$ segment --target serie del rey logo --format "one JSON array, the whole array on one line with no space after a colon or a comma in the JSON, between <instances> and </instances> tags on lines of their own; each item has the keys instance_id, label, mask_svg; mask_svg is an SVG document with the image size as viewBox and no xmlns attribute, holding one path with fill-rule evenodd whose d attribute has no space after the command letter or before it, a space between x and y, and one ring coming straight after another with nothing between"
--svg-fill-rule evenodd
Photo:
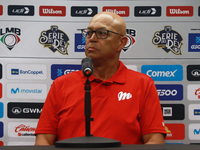
<instances>
[{"instance_id":1,"label":"serie del rey logo","mask_svg":"<svg viewBox=\"0 0 200 150\"><path fill-rule=\"evenodd\" d=\"M64 55L68 55L68 51L67 49L69 44L68 40L69 41L68 35L62 31L58 29L58 26L54 25L52 25L50 29L45 31L42 31L39 38L39 43L43 45L45 46L43 47L48 47L52 52L56 52L57 51L62 54Z\"/></svg>"},{"instance_id":2,"label":"serie del rey logo","mask_svg":"<svg viewBox=\"0 0 200 150\"><path fill-rule=\"evenodd\" d=\"M154 34L152 41L152 43L158 47L158 48L162 48L166 53L171 52L175 54L176 55L182 55L181 52L181 46L184 44L182 43L183 39L182 36L176 31L171 29L173 28L170 26L166 26L165 25L164 30L156 31Z\"/></svg>"},{"instance_id":3,"label":"serie del rey logo","mask_svg":"<svg viewBox=\"0 0 200 150\"><path fill-rule=\"evenodd\" d=\"M7 29L6 27L4 31L1 27L0 32L0 37L1 35L0 41L4 44L5 44L8 49L11 50L13 49L16 44L20 42L20 38L19 37L21 34L21 29L12 27L11 28L7 27Z\"/></svg>"}]
</instances>

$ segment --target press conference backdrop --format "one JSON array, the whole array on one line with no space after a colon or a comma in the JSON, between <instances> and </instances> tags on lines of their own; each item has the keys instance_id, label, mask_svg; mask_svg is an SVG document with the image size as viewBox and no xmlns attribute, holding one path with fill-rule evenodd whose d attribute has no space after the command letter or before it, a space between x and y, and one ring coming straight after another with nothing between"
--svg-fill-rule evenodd
<instances>
[{"instance_id":1,"label":"press conference backdrop","mask_svg":"<svg viewBox=\"0 0 200 150\"><path fill-rule=\"evenodd\" d=\"M35 140L34 133L45 99L52 83L57 77L81 69L81 61L84 56L85 40L77 29L86 28L91 18L97 13L104 11L114 12L123 17L127 25L127 36L129 40L122 52L120 58L128 68L149 75L155 82L160 100L161 105L166 126L167 135L165 143L172 144L176 143L181 144L199 143L200 137L200 62L200 5L199 0L150 0L146 1L142 0L138 1L134 0L130 1L92 1L42 0L0 0L0 145L33 145Z\"/></svg>"}]
</instances>

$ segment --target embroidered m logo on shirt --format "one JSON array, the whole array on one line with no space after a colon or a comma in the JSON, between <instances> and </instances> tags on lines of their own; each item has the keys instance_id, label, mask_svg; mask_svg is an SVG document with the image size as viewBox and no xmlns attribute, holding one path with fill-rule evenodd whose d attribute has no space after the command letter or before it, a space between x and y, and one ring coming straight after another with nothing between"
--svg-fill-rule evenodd
<instances>
[{"instance_id":1,"label":"embroidered m logo on shirt","mask_svg":"<svg viewBox=\"0 0 200 150\"><path fill-rule=\"evenodd\" d=\"M132 98L132 94L130 93L122 92L122 91L118 93L118 101L125 100L130 100L128 99Z\"/></svg>"}]
</instances>

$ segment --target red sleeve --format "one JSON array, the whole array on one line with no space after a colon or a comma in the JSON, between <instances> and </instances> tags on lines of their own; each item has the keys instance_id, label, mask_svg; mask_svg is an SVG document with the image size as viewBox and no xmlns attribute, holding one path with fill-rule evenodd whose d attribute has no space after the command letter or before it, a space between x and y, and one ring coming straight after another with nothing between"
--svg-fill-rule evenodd
<instances>
[{"instance_id":1,"label":"red sleeve","mask_svg":"<svg viewBox=\"0 0 200 150\"><path fill-rule=\"evenodd\" d=\"M154 82L151 78L149 78L149 82L146 89L144 98L142 102L140 104L140 118L141 134L143 135L151 133L162 133L166 134L164 122L162 112L160 103L156 88Z\"/></svg>"},{"instance_id":2,"label":"red sleeve","mask_svg":"<svg viewBox=\"0 0 200 150\"><path fill-rule=\"evenodd\" d=\"M57 88L55 87L55 83L54 81L50 89L45 102L43 108L42 112L40 116L40 117L35 134L43 133L50 134L57 134L58 122L58 116L56 110L56 102L57 98L56 94L60 92L55 91L59 88Z\"/></svg>"}]
</instances>

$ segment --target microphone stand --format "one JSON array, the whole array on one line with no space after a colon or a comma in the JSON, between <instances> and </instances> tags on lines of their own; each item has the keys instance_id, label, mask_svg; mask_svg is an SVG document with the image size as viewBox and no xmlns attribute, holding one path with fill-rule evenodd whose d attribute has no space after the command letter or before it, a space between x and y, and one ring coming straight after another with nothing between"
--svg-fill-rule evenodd
<instances>
[{"instance_id":1,"label":"microphone stand","mask_svg":"<svg viewBox=\"0 0 200 150\"><path fill-rule=\"evenodd\" d=\"M119 147L121 146L121 142L119 141L107 138L100 137L96 137L91 134L90 133L90 121L92 121L95 119L91 118L90 119L91 113L91 96L90 91L91 89L89 77L87 77L85 84L85 137L79 137L71 138L55 142L55 147L80 148L95 148L112 147Z\"/></svg>"}]
</instances>

